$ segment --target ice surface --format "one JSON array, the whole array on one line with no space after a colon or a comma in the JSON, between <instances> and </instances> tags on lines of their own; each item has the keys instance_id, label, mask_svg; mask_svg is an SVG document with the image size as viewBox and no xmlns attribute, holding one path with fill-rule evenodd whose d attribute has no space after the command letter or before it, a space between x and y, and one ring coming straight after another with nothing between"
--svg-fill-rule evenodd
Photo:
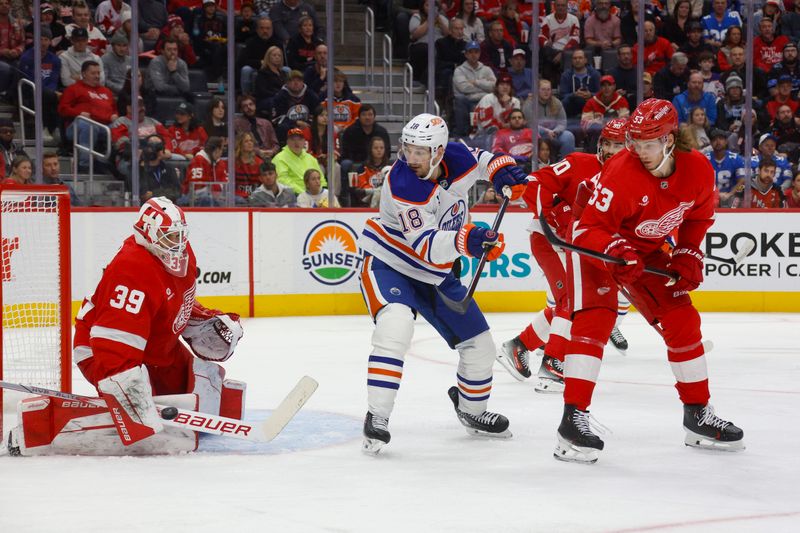
<instances>
[{"instance_id":1,"label":"ice surface","mask_svg":"<svg viewBox=\"0 0 800 533\"><path fill-rule=\"evenodd\" d=\"M445 391L454 383L457 355L420 319L404 371L404 379L390 424L392 442L375 458L360 454L360 427L366 408L365 376L371 326L367 316L245 319L245 336L227 368L229 377L248 381L247 402L251 418L263 418L305 373L319 380L319 390L281 436L261 450L235 441L205 440L201 453L175 457L131 458L84 458L80 457L0 458L0 532L69 532L330 531L485 532L546 531L800 531L800 476L798 404L800 397L800 315L756 314L704 314L704 338L714 340L715 350L708 356L713 402L719 414L744 428L747 450L741 453L708 452L683 446L682 413L661 339L634 314L621 327L631 345L626 358L608 348L591 412L612 431L597 464L589 466L560 463L551 457L562 406L559 396L535 394L532 382L517 383L497 364L490 408L509 416L514 439L500 441L469 438L456 418ZM530 317L522 314L497 314L488 316L497 343L516 335ZM75 392L92 392L76 377Z\"/></svg>"}]
</instances>

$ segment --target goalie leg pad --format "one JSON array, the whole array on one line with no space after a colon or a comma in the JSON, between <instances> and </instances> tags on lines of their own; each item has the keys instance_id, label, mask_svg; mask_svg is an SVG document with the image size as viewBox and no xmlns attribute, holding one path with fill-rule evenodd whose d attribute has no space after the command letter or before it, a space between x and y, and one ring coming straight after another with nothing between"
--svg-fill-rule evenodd
<instances>
[{"instance_id":1,"label":"goalie leg pad","mask_svg":"<svg viewBox=\"0 0 800 533\"><path fill-rule=\"evenodd\" d=\"M245 414L245 400L247 383L240 381L225 379L222 384L222 390L220 403L219 414L224 417L242 420Z\"/></svg>"},{"instance_id":2,"label":"goalie leg pad","mask_svg":"<svg viewBox=\"0 0 800 533\"><path fill-rule=\"evenodd\" d=\"M105 400L122 443L127 446L150 436L163 430L153 399L153 394L147 369L143 366L137 366L101 380L98 384L98 390L101 396Z\"/></svg>"},{"instance_id":3,"label":"goalie leg pad","mask_svg":"<svg viewBox=\"0 0 800 533\"><path fill-rule=\"evenodd\" d=\"M200 359L193 358L188 379L189 390L187 392L196 394L199 402L198 411L211 414L219 414L225 369L218 364Z\"/></svg>"},{"instance_id":4,"label":"goalie leg pad","mask_svg":"<svg viewBox=\"0 0 800 533\"><path fill-rule=\"evenodd\" d=\"M478 416L482 414L486 409L492 386L493 370L493 364L495 357L496 347L489 331L485 331L455 346L460 354L457 377L459 396L459 410Z\"/></svg>"},{"instance_id":5,"label":"goalie leg pad","mask_svg":"<svg viewBox=\"0 0 800 533\"><path fill-rule=\"evenodd\" d=\"M388 418L391 414L402 377L404 358L410 346L413 334L414 324L414 316L410 307L397 303L389 303L378 312L375 321L375 328L372 338L373 349L369 357L367 385L368 393L368 407L370 412L379 417Z\"/></svg>"}]
</instances>

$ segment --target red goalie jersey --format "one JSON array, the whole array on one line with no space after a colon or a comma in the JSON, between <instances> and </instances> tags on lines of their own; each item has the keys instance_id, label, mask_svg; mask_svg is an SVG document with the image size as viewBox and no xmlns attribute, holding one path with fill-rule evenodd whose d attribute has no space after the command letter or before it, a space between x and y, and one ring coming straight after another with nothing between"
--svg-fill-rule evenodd
<instances>
[{"instance_id":1,"label":"red goalie jersey","mask_svg":"<svg viewBox=\"0 0 800 533\"><path fill-rule=\"evenodd\" d=\"M179 335L185 328L195 301L195 284L196 262L193 252L187 245L189 259L186 276L180 277L169 273L157 258L131 236L125 240L119 252L107 266L101 280L92 296L84 301L76 320L74 343L74 359L89 382L95 385L102 379L142 364L167 369L176 365L175 359ZM185 372L182 365L177 365L181 372Z\"/></svg>"}]
</instances>

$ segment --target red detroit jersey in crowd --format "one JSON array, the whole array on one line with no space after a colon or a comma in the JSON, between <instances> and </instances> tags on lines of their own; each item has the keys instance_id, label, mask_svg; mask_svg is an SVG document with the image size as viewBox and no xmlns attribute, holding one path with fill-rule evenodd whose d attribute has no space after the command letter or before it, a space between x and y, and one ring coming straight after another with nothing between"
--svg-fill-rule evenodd
<instances>
[{"instance_id":1,"label":"red detroit jersey in crowd","mask_svg":"<svg viewBox=\"0 0 800 533\"><path fill-rule=\"evenodd\" d=\"M659 178L652 175L642 164L636 155L625 149L606 162L592 198L581 216L579 225L573 235L573 243L603 252L617 233L626 240L644 256L660 248L669 234L678 226L677 246L690 246L700 249L707 229L713 224L714 204L715 174L707 158L698 151L685 152L676 149L673 153L675 160L675 170L669 177Z\"/></svg>"},{"instance_id":2,"label":"red detroit jersey in crowd","mask_svg":"<svg viewBox=\"0 0 800 533\"><path fill-rule=\"evenodd\" d=\"M159 367L173 367L179 335L187 324L195 299L196 258L187 243L189 258L187 273L183 278L169 273L160 261L143 246L136 243L134 237L130 236L107 267L93 295L84 302L76 320L74 343L74 357L87 379L95 385L102 379L143 364Z\"/></svg>"}]
</instances>

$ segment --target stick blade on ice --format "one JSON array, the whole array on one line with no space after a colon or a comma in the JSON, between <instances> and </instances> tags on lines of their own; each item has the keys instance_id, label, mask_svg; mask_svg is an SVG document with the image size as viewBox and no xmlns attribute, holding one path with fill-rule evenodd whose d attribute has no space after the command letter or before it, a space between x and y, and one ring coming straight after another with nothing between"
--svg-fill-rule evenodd
<instances>
[{"instance_id":1,"label":"stick blade on ice","mask_svg":"<svg viewBox=\"0 0 800 533\"><path fill-rule=\"evenodd\" d=\"M268 442L275 438L315 392L318 386L318 382L309 376L304 376L278 406L264 424L263 429L265 440Z\"/></svg>"}]
</instances>

